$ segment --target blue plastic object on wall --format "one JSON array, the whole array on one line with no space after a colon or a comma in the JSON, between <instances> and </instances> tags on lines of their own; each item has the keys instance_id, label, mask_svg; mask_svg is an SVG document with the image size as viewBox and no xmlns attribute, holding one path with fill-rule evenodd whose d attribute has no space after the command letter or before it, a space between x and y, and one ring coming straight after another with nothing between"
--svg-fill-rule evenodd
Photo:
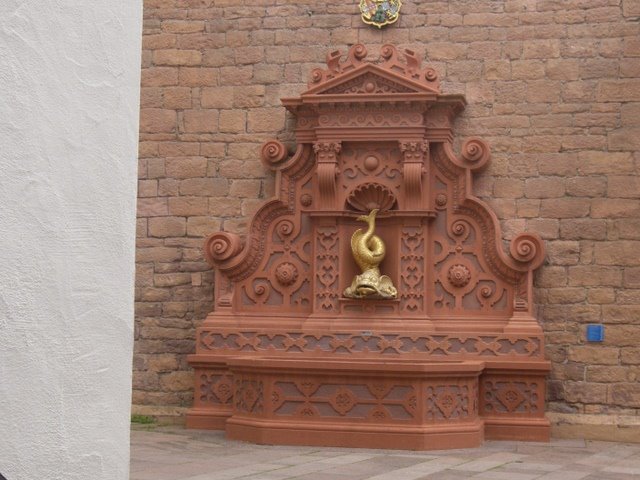
<instances>
[{"instance_id":1,"label":"blue plastic object on wall","mask_svg":"<svg viewBox=\"0 0 640 480\"><path fill-rule=\"evenodd\" d=\"M587 326L586 333L587 341L592 342L602 342L604 339L604 325L598 324L589 324Z\"/></svg>"}]
</instances>

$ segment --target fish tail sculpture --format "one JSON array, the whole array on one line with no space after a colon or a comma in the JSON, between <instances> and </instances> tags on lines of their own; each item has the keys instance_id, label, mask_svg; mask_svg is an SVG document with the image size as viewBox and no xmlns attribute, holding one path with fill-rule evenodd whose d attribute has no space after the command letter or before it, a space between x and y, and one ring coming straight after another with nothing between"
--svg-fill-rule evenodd
<instances>
[{"instance_id":1,"label":"fish tail sculpture","mask_svg":"<svg viewBox=\"0 0 640 480\"><path fill-rule=\"evenodd\" d=\"M397 291L389 277L380 274L379 265L385 257L386 251L385 245L382 239L374 233L375 229L375 220L379 209L374 209L367 215L362 215L356 219L368 224L368 229L357 229L351 237L351 247L353 256L356 263L363 273L355 276L351 285L345 289L344 296L350 298L397 298Z\"/></svg>"}]
</instances>

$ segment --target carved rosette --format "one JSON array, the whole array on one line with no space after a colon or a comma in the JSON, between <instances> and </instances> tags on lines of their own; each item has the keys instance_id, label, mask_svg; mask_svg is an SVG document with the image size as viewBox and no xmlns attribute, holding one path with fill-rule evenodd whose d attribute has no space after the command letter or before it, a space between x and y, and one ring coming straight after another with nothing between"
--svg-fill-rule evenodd
<instances>
[{"instance_id":1,"label":"carved rosette","mask_svg":"<svg viewBox=\"0 0 640 480\"><path fill-rule=\"evenodd\" d=\"M447 276L450 284L455 287L459 288L463 287L470 283L471 277L471 273L469 269L464 265L460 264L453 264L448 270Z\"/></svg>"},{"instance_id":2,"label":"carved rosette","mask_svg":"<svg viewBox=\"0 0 640 480\"><path fill-rule=\"evenodd\" d=\"M283 286L287 286L291 285L295 283L298 277L298 270L295 265L289 262L283 262L276 267L275 274L277 280L279 284Z\"/></svg>"},{"instance_id":3,"label":"carved rosette","mask_svg":"<svg viewBox=\"0 0 640 480\"><path fill-rule=\"evenodd\" d=\"M304 194L300 196L300 204L304 207L309 207L313 204L313 199L311 195L307 193Z\"/></svg>"}]
</instances>

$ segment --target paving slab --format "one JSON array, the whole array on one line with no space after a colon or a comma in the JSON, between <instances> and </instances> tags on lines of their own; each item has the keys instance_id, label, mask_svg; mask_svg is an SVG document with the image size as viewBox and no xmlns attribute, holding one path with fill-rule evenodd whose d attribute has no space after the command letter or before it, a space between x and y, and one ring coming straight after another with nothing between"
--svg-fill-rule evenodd
<instances>
[{"instance_id":1,"label":"paving slab","mask_svg":"<svg viewBox=\"0 0 640 480\"><path fill-rule=\"evenodd\" d=\"M629 444L598 441L555 439L548 443L497 441L486 441L480 448L421 452L327 447L257 445L225 439L223 431L187 430L180 427L133 427L131 434L131 457L130 480L281 480L294 479L317 480L462 480L466 479L505 480L611 480L640 479L640 444Z\"/></svg>"}]
</instances>

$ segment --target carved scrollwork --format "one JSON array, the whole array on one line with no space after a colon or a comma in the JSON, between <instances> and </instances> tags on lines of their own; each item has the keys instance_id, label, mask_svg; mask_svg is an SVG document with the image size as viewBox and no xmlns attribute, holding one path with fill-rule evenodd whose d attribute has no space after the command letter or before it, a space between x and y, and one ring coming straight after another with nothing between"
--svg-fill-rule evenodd
<instances>
[{"instance_id":1,"label":"carved scrollwork","mask_svg":"<svg viewBox=\"0 0 640 480\"><path fill-rule=\"evenodd\" d=\"M435 69L429 67L424 70L424 76L426 80L430 82L434 82L436 81L438 77L437 73Z\"/></svg>"},{"instance_id":2,"label":"carved scrollwork","mask_svg":"<svg viewBox=\"0 0 640 480\"><path fill-rule=\"evenodd\" d=\"M455 237L457 237L457 241L461 242L465 242L471 233L472 230L470 224L465 220L459 219L451 223L450 230L451 234Z\"/></svg>"},{"instance_id":3,"label":"carved scrollwork","mask_svg":"<svg viewBox=\"0 0 640 480\"><path fill-rule=\"evenodd\" d=\"M436 155L432 155L436 163L444 175L460 184L459 169L479 170L487 166L491 156L488 144L483 140L479 138L471 138L464 143L459 158L454 152L451 143L444 143L442 151L438 151ZM456 194L456 199L462 199L463 197L471 194L471 192L466 192L465 184L455 185L459 190ZM444 153L443 157L439 156ZM448 162L442 161L446 159Z\"/></svg>"},{"instance_id":4,"label":"carved scrollwork","mask_svg":"<svg viewBox=\"0 0 640 480\"><path fill-rule=\"evenodd\" d=\"M401 71L405 76L429 86L435 90L439 88L435 82L437 81L437 74L435 70L429 67L421 69L421 60L414 51L407 49L404 50L404 63L402 60L396 47L387 43L381 49L381 56L385 61L382 66L397 71Z\"/></svg>"},{"instance_id":5,"label":"carved scrollwork","mask_svg":"<svg viewBox=\"0 0 640 480\"><path fill-rule=\"evenodd\" d=\"M352 61L356 60L361 61L366 58L368 52L367 51L366 47L362 44L356 44L350 49L349 53L349 57Z\"/></svg>"},{"instance_id":6,"label":"carved scrollwork","mask_svg":"<svg viewBox=\"0 0 640 480\"><path fill-rule=\"evenodd\" d=\"M280 188L277 193L277 197L266 202L256 213L251 223L250 231L247 236L244 249L238 236L224 232L215 233L204 244L205 255L210 264L218 267L230 281L236 283L246 280L258 269L263 259L267 242L268 232L274 221L281 217L291 214L291 210L296 200L297 184L299 180L309 174L314 164L311 147L307 144L300 144L296 150L296 154L281 167ZM238 258L231 261L236 254Z\"/></svg>"},{"instance_id":7,"label":"carved scrollwork","mask_svg":"<svg viewBox=\"0 0 640 480\"><path fill-rule=\"evenodd\" d=\"M490 287L486 286L479 289L478 292L483 298L488 298L492 296L493 292L493 291Z\"/></svg>"},{"instance_id":8,"label":"carved scrollwork","mask_svg":"<svg viewBox=\"0 0 640 480\"><path fill-rule=\"evenodd\" d=\"M261 151L261 159L264 165L272 170L275 170L284 163L288 156L288 152L286 146L281 142L277 140L270 140L263 144Z\"/></svg>"},{"instance_id":9,"label":"carved scrollwork","mask_svg":"<svg viewBox=\"0 0 640 480\"><path fill-rule=\"evenodd\" d=\"M545 254L543 242L539 235L529 232L525 232L516 236L510 243L510 253L514 260L519 263L527 265L527 269L536 269L543 263Z\"/></svg>"},{"instance_id":10,"label":"carved scrollwork","mask_svg":"<svg viewBox=\"0 0 640 480\"><path fill-rule=\"evenodd\" d=\"M241 238L235 234L227 232L216 232L208 237L205 243L205 256L209 264L213 266L217 263L226 261L240 253L243 246Z\"/></svg>"},{"instance_id":11,"label":"carved scrollwork","mask_svg":"<svg viewBox=\"0 0 640 480\"><path fill-rule=\"evenodd\" d=\"M316 68L312 70L309 83L311 85L316 83L320 83L323 79L325 75L323 70L319 68Z\"/></svg>"},{"instance_id":12,"label":"carved scrollwork","mask_svg":"<svg viewBox=\"0 0 640 480\"><path fill-rule=\"evenodd\" d=\"M367 57L367 51L365 46L361 44L356 44L351 47L345 60L341 62L342 53L338 50L332 51L327 54L326 61L328 70L317 68L312 71L309 86L327 81L344 72L354 69L357 65L361 64L363 59Z\"/></svg>"},{"instance_id":13,"label":"carved scrollwork","mask_svg":"<svg viewBox=\"0 0 640 480\"><path fill-rule=\"evenodd\" d=\"M295 228L294 222L289 219L283 219L276 224L275 230L278 236L282 239L289 236L294 232Z\"/></svg>"},{"instance_id":14,"label":"carved scrollwork","mask_svg":"<svg viewBox=\"0 0 640 480\"><path fill-rule=\"evenodd\" d=\"M486 142L478 138L473 138L466 141L462 147L461 156L465 162L467 167L476 170L483 168L487 163L490 157L490 148Z\"/></svg>"},{"instance_id":15,"label":"carved scrollwork","mask_svg":"<svg viewBox=\"0 0 640 480\"><path fill-rule=\"evenodd\" d=\"M487 245L487 233L474 216L461 215L458 209L455 215L450 214L449 206L440 210L435 224L436 228L434 254L432 258L438 272L433 306L437 309L462 312L470 310L487 313L506 312L509 307L508 299L514 288L507 282L502 281L491 269L492 265L485 262L487 249L492 252L491 247ZM480 249L485 251L485 255L481 255Z\"/></svg>"},{"instance_id":16,"label":"carved scrollwork","mask_svg":"<svg viewBox=\"0 0 640 480\"><path fill-rule=\"evenodd\" d=\"M368 149L360 154L352 148L346 148L340 155L342 178L339 184L348 192L353 191L354 185L372 183L380 184L391 190L396 198L402 183L402 174L398 148L390 143L375 149Z\"/></svg>"},{"instance_id":17,"label":"carved scrollwork","mask_svg":"<svg viewBox=\"0 0 640 480\"><path fill-rule=\"evenodd\" d=\"M422 68L421 60L413 50L405 49L401 54L395 46L387 44L381 48L380 57L376 63L386 70L391 70L395 73L420 84L435 93L439 93L439 86L437 82L437 72L432 68L428 67ZM327 69L316 68L311 73L309 87L316 87L343 74L352 70L362 64L367 55L367 51L363 44L357 44L351 47L345 59L343 61L341 52L337 50L330 52L327 56Z\"/></svg>"},{"instance_id":18,"label":"carved scrollwork","mask_svg":"<svg viewBox=\"0 0 640 480\"><path fill-rule=\"evenodd\" d=\"M388 61L393 60L397 60L398 56L398 54L397 50L395 46L388 44L386 44L382 46L381 51L381 57Z\"/></svg>"},{"instance_id":19,"label":"carved scrollwork","mask_svg":"<svg viewBox=\"0 0 640 480\"><path fill-rule=\"evenodd\" d=\"M270 293L272 289L269 280L264 278L257 278L252 282L251 286L252 288L246 290L247 294L255 304L264 304L268 299Z\"/></svg>"}]
</instances>

